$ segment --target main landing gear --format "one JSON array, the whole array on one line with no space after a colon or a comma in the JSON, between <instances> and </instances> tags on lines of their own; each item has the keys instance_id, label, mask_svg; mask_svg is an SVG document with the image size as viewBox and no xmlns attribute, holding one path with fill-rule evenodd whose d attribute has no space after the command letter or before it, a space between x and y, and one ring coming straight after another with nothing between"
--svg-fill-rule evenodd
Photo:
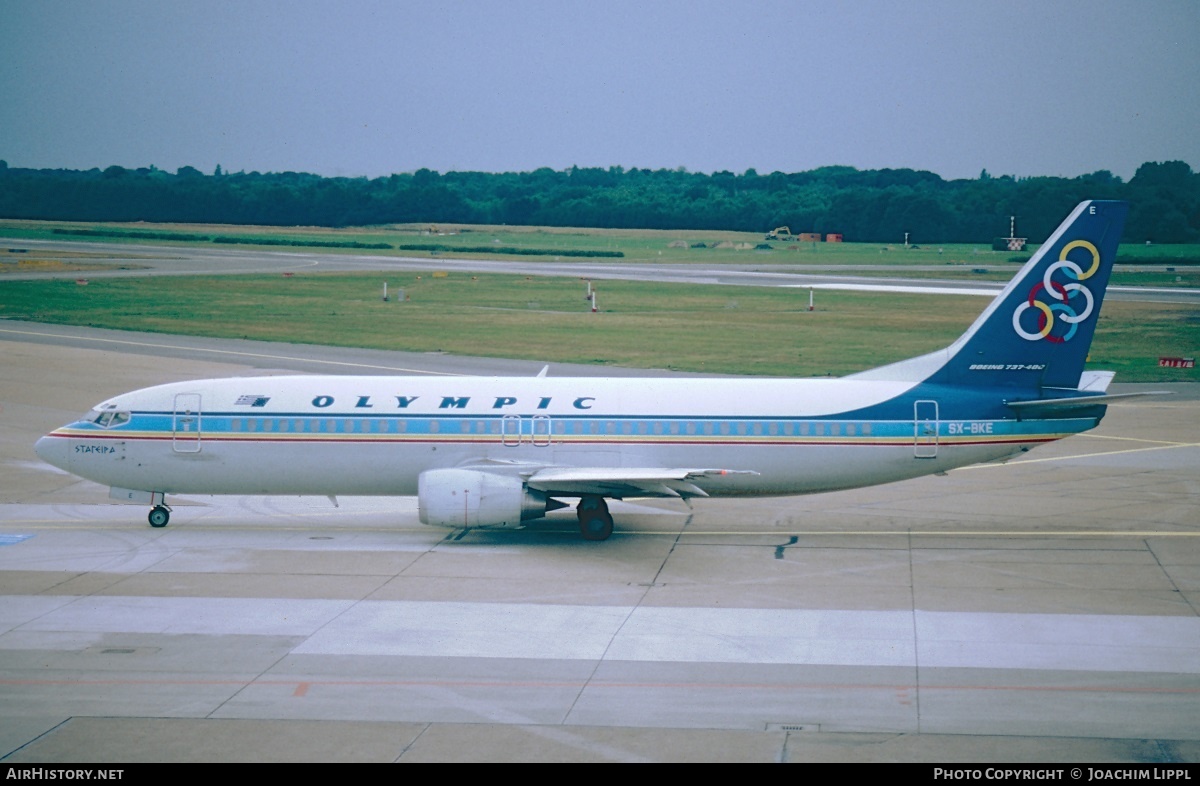
<instances>
[{"instance_id":1,"label":"main landing gear","mask_svg":"<svg viewBox=\"0 0 1200 786\"><path fill-rule=\"evenodd\" d=\"M577 508L577 513L581 535L585 540L594 541L602 541L608 538L613 532L613 519L609 512L605 499L598 496L586 496L581 498Z\"/></svg>"},{"instance_id":2,"label":"main landing gear","mask_svg":"<svg viewBox=\"0 0 1200 786\"><path fill-rule=\"evenodd\" d=\"M165 527L168 524L170 516L170 509L164 505L156 505L150 512L148 516L149 523L152 527L159 528Z\"/></svg>"}]
</instances>

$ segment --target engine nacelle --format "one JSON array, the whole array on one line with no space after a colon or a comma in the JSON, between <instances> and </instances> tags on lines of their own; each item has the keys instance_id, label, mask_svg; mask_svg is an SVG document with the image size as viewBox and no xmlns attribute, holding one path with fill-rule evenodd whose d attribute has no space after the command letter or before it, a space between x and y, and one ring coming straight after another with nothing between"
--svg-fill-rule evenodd
<instances>
[{"instance_id":1,"label":"engine nacelle","mask_svg":"<svg viewBox=\"0 0 1200 786\"><path fill-rule=\"evenodd\" d=\"M545 494L527 489L520 478L470 470L454 469L424 471L418 478L418 501L420 522L429 525L455 528L464 527L518 527L523 520L544 517L549 509L561 506L561 502L548 504Z\"/></svg>"}]
</instances>

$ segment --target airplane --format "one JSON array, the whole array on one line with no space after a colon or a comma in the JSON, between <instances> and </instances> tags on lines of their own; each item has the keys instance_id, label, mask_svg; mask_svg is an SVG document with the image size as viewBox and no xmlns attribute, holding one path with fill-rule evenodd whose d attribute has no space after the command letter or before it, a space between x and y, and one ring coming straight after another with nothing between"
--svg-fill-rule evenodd
<instances>
[{"instance_id":1,"label":"airplane","mask_svg":"<svg viewBox=\"0 0 1200 786\"><path fill-rule=\"evenodd\" d=\"M112 499L150 504L149 524L162 528L170 521L166 495L325 495L337 505L337 495L417 496L420 522L448 528L519 528L575 501L581 536L604 541L615 529L609 499L707 497L797 495L875 485L1011 458L1040 445L1097 427L1110 401L1135 394L1107 395L1113 372L1083 370L1129 206L1124 202L1091 200L1080 203L961 337L945 349L840 378L553 378L544 371L535 377L290 376L233 378L165 384L117 396L38 440L35 450L44 461L109 487Z\"/></svg>"}]
</instances>

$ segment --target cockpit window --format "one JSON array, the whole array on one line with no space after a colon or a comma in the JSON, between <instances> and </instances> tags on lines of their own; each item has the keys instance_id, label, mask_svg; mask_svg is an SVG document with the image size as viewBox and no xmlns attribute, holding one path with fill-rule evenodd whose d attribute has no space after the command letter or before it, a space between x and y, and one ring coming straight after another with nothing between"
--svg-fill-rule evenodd
<instances>
[{"instance_id":1,"label":"cockpit window","mask_svg":"<svg viewBox=\"0 0 1200 786\"><path fill-rule=\"evenodd\" d=\"M130 420L130 413L125 411L119 411L108 410L104 411L92 411L85 419L89 422L95 423L103 428L109 428L121 425Z\"/></svg>"}]
</instances>

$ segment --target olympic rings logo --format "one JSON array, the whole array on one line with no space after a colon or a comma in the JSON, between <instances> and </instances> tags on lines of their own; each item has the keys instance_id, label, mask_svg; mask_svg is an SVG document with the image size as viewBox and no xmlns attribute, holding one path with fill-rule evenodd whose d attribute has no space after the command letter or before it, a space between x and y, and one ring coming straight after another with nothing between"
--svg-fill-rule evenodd
<instances>
[{"instance_id":1,"label":"olympic rings logo","mask_svg":"<svg viewBox=\"0 0 1200 786\"><path fill-rule=\"evenodd\" d=\"M1019 305L1013 313L1012 322L1015 332L1021 337L1030 341L1046 340L1060 344L1068 341L1075 335L1078 325L1092 314L1094 303L1093 293L1080 282L1089 278L1099 270L1100 258L1098 250L1092 243L1080 239L1066 244L1060 253L1059 260L1048 267L1041 282L1031 288L1027 300ZM1067 259L1068 253L1077 248L1082 248L1091 253L1091 266L1085 271L1077 264ZM1022 316L1029 308L1039 311L1036 333L1027 330L1021 325ZM1069 327L1060 330L1061 335L1051 335L1057 319ZM1066 284L1055 281L1053 277L1059 271L1069 280ZM1038 298L1041 294L1047 296L1051 302L1044 302Z\"/></svg>"}]
</instances>

